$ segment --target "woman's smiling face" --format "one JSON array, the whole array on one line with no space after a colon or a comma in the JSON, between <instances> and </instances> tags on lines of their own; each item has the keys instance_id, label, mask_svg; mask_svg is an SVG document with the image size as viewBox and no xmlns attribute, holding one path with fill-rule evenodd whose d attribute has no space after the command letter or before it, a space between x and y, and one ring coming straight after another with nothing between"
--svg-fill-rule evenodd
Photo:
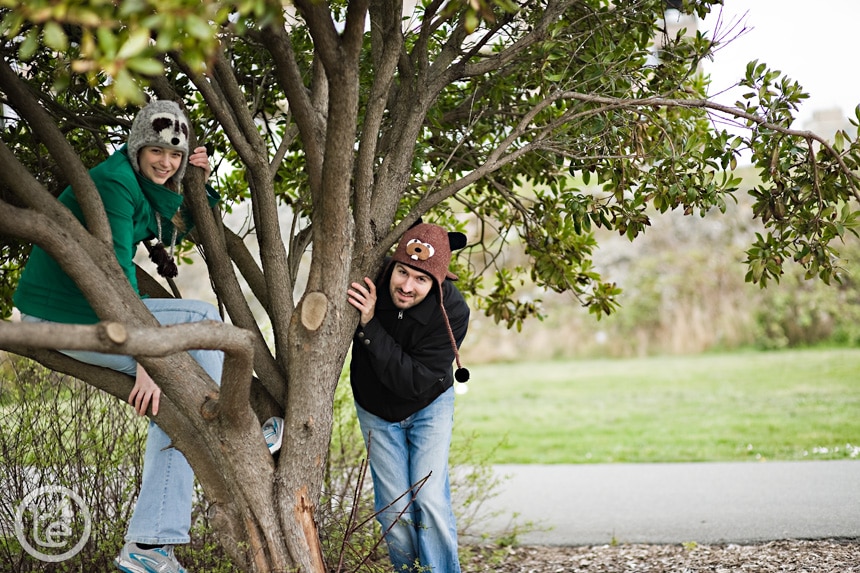
<instances>
[{"instance_id":1,"label":"woman's smiling face","mask_svg":"<svg viewBox=\"0 0 860 573\"><path fill-rule=\"evenodd\" d=\"M140 149L138 157L138 162L140 169L142 175L154 182L160 184L165 184L168 179L177 172L184 158L184 154L180 151L156 146L146 146Z\"/></svg>"}]
</instances>

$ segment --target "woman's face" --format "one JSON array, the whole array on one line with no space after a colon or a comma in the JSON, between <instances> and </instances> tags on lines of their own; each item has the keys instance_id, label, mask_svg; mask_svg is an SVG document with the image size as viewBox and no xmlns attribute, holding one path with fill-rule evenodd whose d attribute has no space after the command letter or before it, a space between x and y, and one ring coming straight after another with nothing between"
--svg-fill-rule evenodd
<instances>
[{"instance_id":1,"label":"woman's face","mask_svg":"<svg viewBox=\"0 0 860 573\"><path fill-rule=\"evenodd\" d=\"M184 155L181 151L154 146L145 146L139 151L138 158L138 162L140 169L142 175L154 182L163 185L171 176L175 174L181 165Z\"/></svg>"}]
</instances>

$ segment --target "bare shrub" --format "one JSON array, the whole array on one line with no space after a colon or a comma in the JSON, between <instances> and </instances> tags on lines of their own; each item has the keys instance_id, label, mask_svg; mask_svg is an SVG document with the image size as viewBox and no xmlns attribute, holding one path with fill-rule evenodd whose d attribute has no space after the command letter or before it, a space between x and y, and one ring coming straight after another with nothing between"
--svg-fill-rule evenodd
<instances>
[{"instance_id":1,"label":"bare shrub","mask_svg":"<svg viewBox=\"0 0 860 573\"><path fill-rule=\"evenodd\" d=\"M11 572L110 571L112 561L118 551L138 492L147 421L136 417L115 399L85 384L43 368L34 362L11 355L4 355L0 364L0 511L0 570ZM25 552L14 532L14 523L19 504L29 493L48 486L60 486L76 493L84 502L90 513L91 529L89 540L77 554L63 562L51 563L42 561ZM63 553L65 548L40 547L37 540L32 545L50 555ZM76 539L76 531L68 539Z\"/></svg>"}]
</instances>

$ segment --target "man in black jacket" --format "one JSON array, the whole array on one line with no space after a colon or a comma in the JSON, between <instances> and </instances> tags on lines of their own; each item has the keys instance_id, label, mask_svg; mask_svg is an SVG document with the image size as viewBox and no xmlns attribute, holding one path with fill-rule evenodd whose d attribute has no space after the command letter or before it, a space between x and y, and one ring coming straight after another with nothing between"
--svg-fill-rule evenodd
<instances>
[{"instance_id":1,"label":"man in black jacket","mask_svg":"<svg viewBox=\"0 0 860 573\"><path fill-rule=\"evenodd\" d=\"M454 399L452 362L457 362L456 380L468 381L468 371L460 366L458 349L466 334L469 318L469 307L451 280L458 278L448 271L452 250L464 247L467 239L462 233L449 233L437 225L419 223L406 232L376 283L365 277L364 284L354 283L348 291L349 301L361 314L353 345L350 373L358 417L367 448L374 489L377 515L388 544L389 554L396 571L431 571L435 573L459 573L457 533L451 502L448 472L448 459L453 423Z\"/></svg>"}]
</instances>

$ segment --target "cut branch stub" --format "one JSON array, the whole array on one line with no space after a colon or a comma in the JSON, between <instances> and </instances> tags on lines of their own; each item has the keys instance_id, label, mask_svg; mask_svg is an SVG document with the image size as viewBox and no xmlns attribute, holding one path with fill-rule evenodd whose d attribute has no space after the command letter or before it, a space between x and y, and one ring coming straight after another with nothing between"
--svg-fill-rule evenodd
<instances>
[{"instance_id":1,"label":"cut branch stub","mask_svg":"<svg viewBox=\"0 0 860 573\"><path fill-rule=\"evenodd\" d=\"M315 331L321 326L327 312L327 304L328 300L325 294L318 292L313 292L306 295L302 304L301 315L301 319L302 323L308 330Z\"/></svg>"},{"instance_id":2,"label":"cut branch stub","mask_svg":"<svg viewBox=\"0 0 860 573\"><path fill-rule=\"evenodd\" d=\"M117 345L121 345L127 342L128 338L128 332L123 324L112 322L108 322L100 325L100 336Z\"/></svg>"}]
</instances>

